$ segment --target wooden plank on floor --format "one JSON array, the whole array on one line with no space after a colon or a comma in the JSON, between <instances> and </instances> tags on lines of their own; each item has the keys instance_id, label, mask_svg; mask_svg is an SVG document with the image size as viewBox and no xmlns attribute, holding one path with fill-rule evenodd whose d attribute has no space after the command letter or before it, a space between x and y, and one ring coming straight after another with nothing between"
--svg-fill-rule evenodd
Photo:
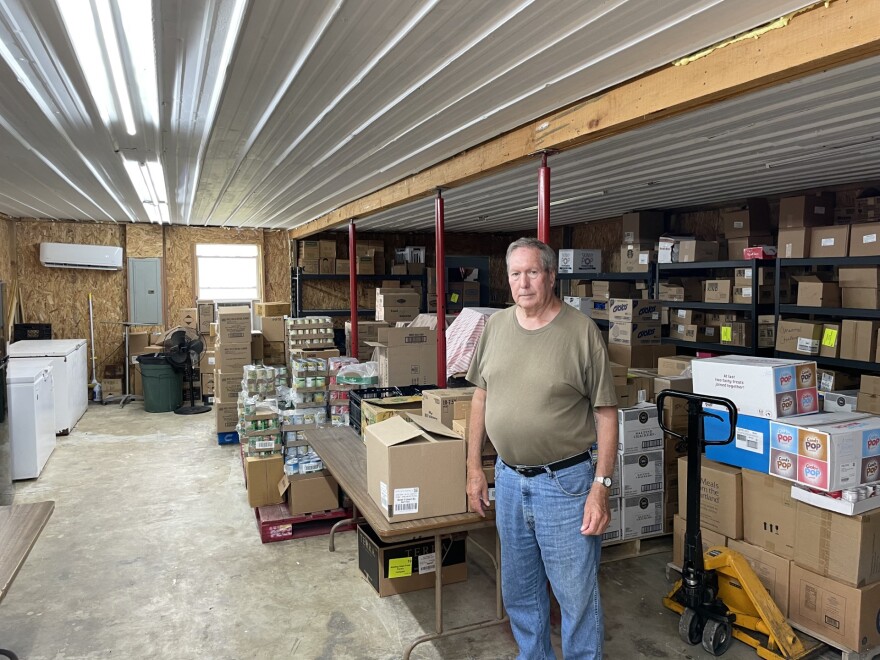
<instances>
[{"instance_id":1,"label":"wooden plank on floor","mask_svg":"<svg viewBox=\"0 0 880 660\"><path fill-rule=\"evenodd\" d=\"M665 534L659 536L634 539L602 547L601 558L601 563L606 563L639 557L667 552L671 553L672 545L672 535Z\"/></svg>"},{"instance_id":2,"label":"wooden plank on floor","mask_svg":"<svg viewBox=\"0 0 880 660\"><path fill-rule=\"evenodd\" d=\"M38 503L7 506L0 507L0 601L4 598L7 592L52 514L55 504L52 500Z\"/></svg>"}]
</instances>

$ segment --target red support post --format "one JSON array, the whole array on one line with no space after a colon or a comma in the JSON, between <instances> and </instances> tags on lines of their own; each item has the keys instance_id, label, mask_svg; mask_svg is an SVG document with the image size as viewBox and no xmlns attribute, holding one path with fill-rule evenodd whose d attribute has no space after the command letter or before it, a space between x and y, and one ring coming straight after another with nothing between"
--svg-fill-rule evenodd
<instances>
[{"instance_id":1,"label":"red support post","mask_svg":"<svg viewBox=\"0 0 880 660\"><path fill-rule=\"evenodd\" d=\"M550 169L547 164L547 153L542 153L542 164L539 170L538 205L538 229L537 234L538 240L548 244L550 239Z\"/></svg>"},{"instance_id":2,"label":"red support post","mask_svg":"<svg viewBox=\"0 0 880 660\"><path fill-rule=\"evenodd\" d=\"M447 364L446 357L446 339L445 335L446 319L446 283L445 250L444 203L441 190L438 188L435 200L435 268L437 299L437 386L444 389L447 385L446 368Z\"/></svg>"},{"instance_id":3,"label":"red support post","mask_svg":"<svg viewBox=\"0 0 880 660\"><path fill-rule=\"evenodd\" d=\"M350 342L351 350L354 357L359 359L358 310L357 279L357 271L356 228L353 218L349 225L349 281L351 324Z\"/></svg>"}]
</instances>

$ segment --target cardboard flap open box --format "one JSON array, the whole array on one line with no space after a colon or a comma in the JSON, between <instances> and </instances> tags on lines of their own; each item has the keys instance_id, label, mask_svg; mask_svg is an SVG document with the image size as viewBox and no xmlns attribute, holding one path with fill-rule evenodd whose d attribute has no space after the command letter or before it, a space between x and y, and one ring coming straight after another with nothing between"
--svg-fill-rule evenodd
<instances>
[{"instance_id":1,"label":"cardboard flap open box","mask_svg":"<svg viewBox=\"0 0 880 660\"><path fill-rule=\"evenodd\" d=\"M465 458L465 443L456 433L439 422L416 414L408 414L408 419L393 417L365 428L365 439L367 454L367 485L369 494L389 520L394 522L461 513L466 510L465 491L466 481Z\"/></svg>"}]
</instances>

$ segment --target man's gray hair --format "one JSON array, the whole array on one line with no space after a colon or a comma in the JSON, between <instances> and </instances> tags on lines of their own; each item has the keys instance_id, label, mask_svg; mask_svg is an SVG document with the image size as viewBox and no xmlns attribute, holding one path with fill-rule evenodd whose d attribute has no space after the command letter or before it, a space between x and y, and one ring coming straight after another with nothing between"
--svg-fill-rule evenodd
<instances>
[{"instance_id":1,"label":"man's gray hair","mask_svg":"<svg viewBox=\"0 0 880 660\"><path fill-rule=\"evenodd\" d=\"M555 251L547 244L535 238L528 237L524 237L518 239L510 244L506 253L506 265L508 269L511 255L516 249L525 248L537 250L539 252L542 266L549 272L555 273L557 269L557 256Z\"/></svg>"}]
</instances>

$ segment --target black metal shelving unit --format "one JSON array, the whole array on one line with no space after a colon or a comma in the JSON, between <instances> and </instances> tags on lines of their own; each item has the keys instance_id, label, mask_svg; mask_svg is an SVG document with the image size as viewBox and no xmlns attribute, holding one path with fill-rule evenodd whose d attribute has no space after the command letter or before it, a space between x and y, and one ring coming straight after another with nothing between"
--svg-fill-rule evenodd
<instances>
[{"instance_id":1,"label":"black metal shelving unit","mask_svg":"<svg viewBox=\"0 0 880 660\"><path fill-rule=\"evenodd\" d=\"M753 296L753 303L719 303L662 301L665 306L683 309L708 310L716 312L746 312L751 316L752 334L750 347L735 346L718 343L691 342L669 337L662 337L662 343L693 350L702 350L747 355L772 355L773 347L762 348L758 346L759 327L757 321L759 315L774 313L774 305L757 303L757 296ZM661 282L667 277L698 277L703 280L712 278L709 273L721 270L733 270L737 268L748 268L755 269L763 267L773 267L773 261L753 259L661 264L657 264L657 272L656 281L658 289Z\"/></svg>"},{"instance_id":2,"label":"black metal shelving unit","mask_svg":"<svg viewBox=\"0 0 880 660\"><path fill-rule=\"evenodd\" d=\"M613 281L646 282L651 298L656 297L656 264L650 264L648 271L641 272L623 273L557 273L556 282L581 280L588 281ZM606 319L590 317L601 329L608 329L611 323Z\"/></svg>"},{"instance_id":3,"label":"black metal shelving unit","mask_svg":"<svg viewBox=\"0 0 880 660\"><path fill-rule=\"evenodd\" d=\"M863 257L807 258L776 259L775 306L775 316L778 323L784 315L817 317L827 319L851 319L880 320L880 310L855 308L802 306L795 304L784 304L780 302L780 284L784 269L794 268L814 270L819 269L835 269L839 267L880 266L880 256ZM820 355L810 356L780 351L775 351L776 357L815 360L819 365L862 372L880 372L880 363L825 357Z\"/></svg>"},{"instance_id":4,"label":"black metal shelving unit","mask_svg":"<svg viewBox=\"0 0 880 660\"><path fill-rule=\"evenodd\" d=\"M349 274L309 274L303 273L301 267L293 267L291 271L291 289L293 296L293 309L295 317L319 315L330 316L350 316L350 309L302 309L302 286L304 281L349 281ZM427 310L427 272L420 275L403 275L397 274L381 275L357 275L358 282L373 282L386 280L403 282L408 281L422 281L420 311L424 314ZM358 315L375 315L375 309L358 309Z\"/></svg>"}]
</instances>

